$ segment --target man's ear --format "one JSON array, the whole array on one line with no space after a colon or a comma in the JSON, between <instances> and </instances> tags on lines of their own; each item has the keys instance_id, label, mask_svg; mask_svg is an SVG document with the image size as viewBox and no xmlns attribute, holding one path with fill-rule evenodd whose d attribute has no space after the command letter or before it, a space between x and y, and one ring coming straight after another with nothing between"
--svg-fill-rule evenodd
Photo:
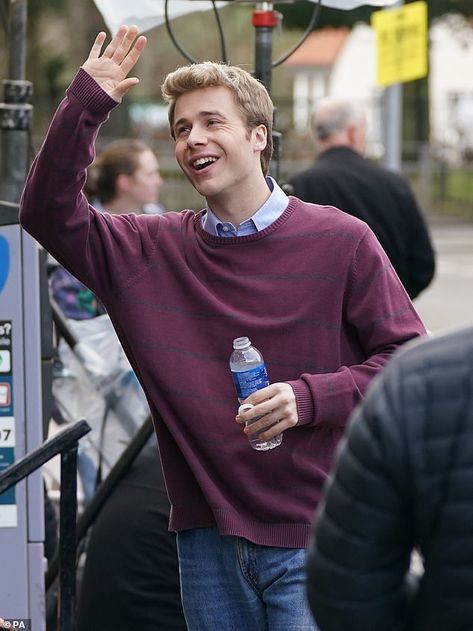
<instances>
[{"instance_id":1,"label":"man's ear","mask_svg":"<svg viewBox=\"0 0 473 631\"><path fill-rule=\"evenodd\" d=\"M119 194L127 193L129 188L129 176L126 174L122 173L117 176L115 186L116 193Z\"/></svg>"},{"instance_id":2,"label":"man's ear","mask_svg":"<svg viewBox=\"0 0 473 631\"><path fill-rule=\"evenodd\" d=\"M253 131L254 137L254 149L261 152L266 148L267 144L267 130L266 126L261 124L256 127Z\"/></svg>"},{"instance_id":3,"label":"man's ear","mask_svg":"<svg viewBox=\"0 0 473 631\"><path fill-rule=\"evenodd\" d=\"M350 147L354 150L363 155L365 148L365 128L361 125L351 124L347 129L347 135Z\"/></svg>"},{"instance_id":4,"label":"man's ear","mask_svg":"<svg viewBox=\"0 0 473 631\"><path fill-rule=\"evenodd\" d=\"M351 148L356 149L358 144L358 130L356 125L352 124L351 124L346 128L346 132L349 145Z\"/></svg>"}]
</instances>

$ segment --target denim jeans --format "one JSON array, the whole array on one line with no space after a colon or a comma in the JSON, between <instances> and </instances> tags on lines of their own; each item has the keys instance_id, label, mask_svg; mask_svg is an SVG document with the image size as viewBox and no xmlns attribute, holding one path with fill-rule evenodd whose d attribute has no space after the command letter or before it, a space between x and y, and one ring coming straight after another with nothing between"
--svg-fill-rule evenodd
<instances>
[{"instance_id":1,"label":"denim jeans","mask_svg":"<svg viewBox=\"0 0 473 631\"><path fill-rule=\"evenodd\" d=\"M181 580L181 592L184 611L189 631L317 631L317 627L311 615L306 597L306 577L305 572L306 550L256 545L241 537L220 535L216 528L198 528L177 533L177 542Z\"/></svg>"}]
</instances>

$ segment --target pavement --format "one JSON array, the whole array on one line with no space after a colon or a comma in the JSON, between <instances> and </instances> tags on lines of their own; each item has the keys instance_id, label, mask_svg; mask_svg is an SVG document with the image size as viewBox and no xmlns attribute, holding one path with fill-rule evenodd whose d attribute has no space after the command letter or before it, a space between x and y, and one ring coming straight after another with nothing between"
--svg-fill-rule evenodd
<instances>
[{"instance_id":1,"label":"pavement","mask_svg":"<svg viewBox=\"0 0 473 631\"><path fill-rule=\"evenodd\" d=\"M433 282L414 302L417 309L429 331L435 333L463 326L473 325L473 223L440 216L427 217L436 253L436 272Z\"/></svg>"}]
</instances>

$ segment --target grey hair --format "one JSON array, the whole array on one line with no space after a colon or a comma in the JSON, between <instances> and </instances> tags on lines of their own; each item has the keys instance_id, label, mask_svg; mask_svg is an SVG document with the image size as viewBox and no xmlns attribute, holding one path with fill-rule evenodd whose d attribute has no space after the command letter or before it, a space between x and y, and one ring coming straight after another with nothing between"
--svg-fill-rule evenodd
<instances>
[{"instance_id":1,"label":"grey hair","mask_svg":"<svg viewBox=\"0 0 473 631\"><path fill-rule=\"evenodd\" d=\"M342 100L331 98L324 98L319 100L312 115L311 122L311 127L317 141L325 141L335 134L346 130L348 126L352 124L359 125L364 121L364 113L361 107L347 100Z\"/></svg>"}]
</instances>

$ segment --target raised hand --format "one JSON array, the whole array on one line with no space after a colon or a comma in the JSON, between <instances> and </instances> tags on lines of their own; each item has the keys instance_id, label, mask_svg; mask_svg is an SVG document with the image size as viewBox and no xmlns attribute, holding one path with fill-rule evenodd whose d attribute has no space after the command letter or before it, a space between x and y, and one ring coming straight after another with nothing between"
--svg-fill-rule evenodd
<instances>
[{"instance_id":1,"label":"raised hand","mask_svg":"<svg viewBox=\"0 0 473 631\"><path fill-rule=\"evenodd\" d=\"M92 47L88 58L82 66L111 98L119 102L130 88L139 83L139 79L135 77L126 77L138 60L147 43L146 37L142 36L137 37L138 33L138 27L123 25L119 29L103 52L101 50L107 36L103 31L98 34Z\"/></svg>"}]
</instances>

